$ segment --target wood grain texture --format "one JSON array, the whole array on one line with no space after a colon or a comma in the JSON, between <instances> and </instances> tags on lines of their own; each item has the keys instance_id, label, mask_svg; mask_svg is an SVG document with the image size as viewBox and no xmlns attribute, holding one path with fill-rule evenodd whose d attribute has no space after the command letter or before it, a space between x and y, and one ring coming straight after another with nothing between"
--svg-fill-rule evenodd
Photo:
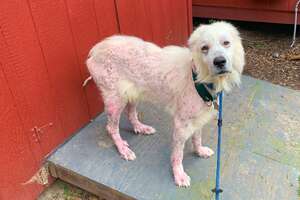
<instances>
[{"instance_id":1,"label":"wood grain texture","mask_svg":"<svg viewBox=\"0 0 300 200\"><path fill-rule=\"evenodd\" d=\"M47 0L42 1L36 0L29 0L29 4L36 29L39 38L40 44L44 57L51 84L55 93L55 104L58 108L58 114L61 120L63 129L62 139L69 136L89 121L88 105L86 96L82 87L83 76L81 74L78 57L76 56L75 44L66 6L66 2L63 0L55 0L57 1Z\"/></svg>"}]
</instances>

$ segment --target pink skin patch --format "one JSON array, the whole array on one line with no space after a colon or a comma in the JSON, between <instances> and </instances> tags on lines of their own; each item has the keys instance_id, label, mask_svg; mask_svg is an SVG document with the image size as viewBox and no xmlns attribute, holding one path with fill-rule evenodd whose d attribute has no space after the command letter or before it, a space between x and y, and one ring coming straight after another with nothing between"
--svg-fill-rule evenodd
<instances>
[{"instance_id":1,"label":"pink skin patch","mask_svg":"<svg viewBox=\"0 0 300 200\"><path fill-rule=\"evenodd\" d=\"M119 152L122 158L126 160L134 160L136 157L134 152L129 148L129 144L124 140L121 138L119 133L117 132L120 130L114 129L110 129L109 125L108 127L107 125L107 129L111 136L112 140L113 140L115 145L116 145L117 149Z\"/></svg>"},{"instance_id":2,"label":"pink skin patch","mask_svg":"<svg viewBox=\"0 0 300 200\"><path fill-rule=\"evenodd\" d=\"M113 116L115 116L118 111L119 111L120 105L116 104L113 102L107 102L106 107L106 112Z\"/></svg>"},{"instance_id":3,"label":"pink skin patch","mask_svg":"<svg viewBox=\"0 0 300 200\"><path fill-rule=\"evenodd\" d=\"M190 178L185 172L183 168L182 162L183 154L181 151L180 153L172 155L172 166L175 183L177 186L182 187L186 187L190 186Z\"/></svg>"}]
</instances>

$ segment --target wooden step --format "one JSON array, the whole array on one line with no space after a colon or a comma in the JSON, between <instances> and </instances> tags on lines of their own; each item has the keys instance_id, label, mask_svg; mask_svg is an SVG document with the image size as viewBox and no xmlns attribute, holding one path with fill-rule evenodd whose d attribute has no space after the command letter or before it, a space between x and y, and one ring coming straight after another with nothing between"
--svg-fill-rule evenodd
<instances>
[{"instance_id":1,"label":"wooden step","mask_svg":"<svg viewBox=\"0 0 300 200\"><path fill-rule=\"evenodd\" d=\"M191 177L191 188L179 188L175 186L171 171L170 161L171 135L172 129L170 116L163 112L161 108L148 104L142 104L139 109L142 121L156 128L157 133L150 136L136 135L131 131L131 127L124 116L121 121L120 128L122 137L127 140L132 150L136 153L137 159L133 161L124 161L119 155L111 140L107 135L105 129L106 116L102 114L91 123L85 127L48 158L52 175L93 193L106 200L134 199L145 200L206 200L213 199L214 195L210 190L214 188L216 157L201 159L193 153L191 143L187 143L185 150L184 163L185 170ZM221 199L266 200L297 200L298 180L300 172L300 92L275 85L244 76L241 88L237 88L229 95L225 95L224 110L221 173L221 186L224 191L221 195ZM216 128L216 121L212 121L203 131L203 143L215 150L217 137Z\"/></svg>"}]
</instances>

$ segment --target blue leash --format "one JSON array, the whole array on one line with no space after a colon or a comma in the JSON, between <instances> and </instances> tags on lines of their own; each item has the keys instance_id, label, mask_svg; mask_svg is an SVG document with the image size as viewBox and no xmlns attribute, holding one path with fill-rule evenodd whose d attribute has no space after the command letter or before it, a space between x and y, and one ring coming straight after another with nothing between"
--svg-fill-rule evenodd
<instances>
[{"instance_id":1,"label":"blue leash","mask_svg":"<svg viewBox=\"0 0 300 200\"><path fill-rule=\"evenodd\" d=\"M223 96L223 92L220 92L219 95L219 106L218 121L217 126L218 124L218 135L217 152L217 159L216 176L216 182L215 189L211 190L215 193L215 200L219 200L220 198L220 193L224 191L220 188L220 165L221 143L222 124L222 106Z\"/></svg>"}]
</instances>

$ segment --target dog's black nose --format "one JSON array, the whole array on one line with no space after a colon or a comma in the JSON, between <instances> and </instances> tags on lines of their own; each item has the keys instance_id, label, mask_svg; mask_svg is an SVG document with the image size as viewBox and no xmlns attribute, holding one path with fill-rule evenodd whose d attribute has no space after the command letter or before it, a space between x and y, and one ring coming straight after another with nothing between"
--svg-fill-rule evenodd
<instances>
[{"instance_id":1,"label":"dog's black nose","mask_svg":"<svg viewBox=\"0 0 300 200\"><path fill-rule=\"evenodd\" d=\"M219 69L224 69L226 63L226 59L222 56L217 56L219 57L214 58L213 63L215 66L216 67Z\"/></svg>"}]
</instances>

